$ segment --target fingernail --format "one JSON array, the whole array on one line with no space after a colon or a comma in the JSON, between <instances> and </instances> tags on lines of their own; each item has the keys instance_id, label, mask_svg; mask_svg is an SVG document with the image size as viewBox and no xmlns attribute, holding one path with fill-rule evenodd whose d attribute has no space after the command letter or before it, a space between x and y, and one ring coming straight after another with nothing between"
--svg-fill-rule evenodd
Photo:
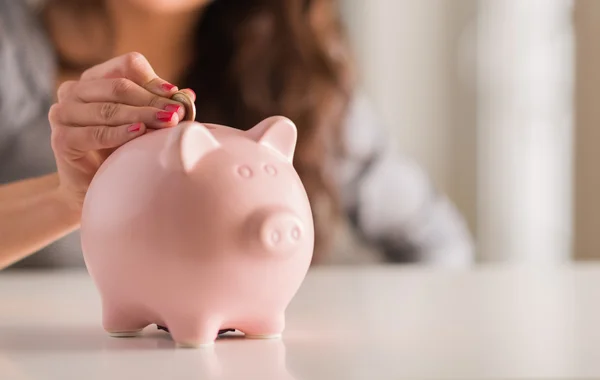
<instances>
[{"instance_id":1,"label":"fingernail","mask_svg":"<svg viewBox=\"0 0 600 380\"><path fill-rule=\"evenodd\" d=\"M172 120L174 115L175 115L175 112L170 112L160 111L158 112L157 113L157 119L160 121L164 122L168 122Z\"/></svg>"},{"instance_id":2,"label":"fingernail","mask_svg":"<svg viewBox=\"0 0 600 380\"><path fill-rule=\"evenodd\" d=\"M166 91L171 91L176 88L176 86L172 84L168 83L163 83L161 86L162 89Z\"/></svg>"},{"instance_id":3,"label":"fingernail","mask_svg":"<svg viewBox=\"0 0 600 380\"><path fill-rule=\"evenodd\" d=\"M196 94L192 89L188 88L187 90L191 93L194 99L195 102L196 99Z\"/></svg>"},{"instance_id":4,"label":"fingernail","mask_svg":"<svg viewBox=\"0 0 600 380\"><path fill-rule=\"evenodd\" d=\"M141 123L137 123L130 125L128 128L128 132L136 132L140 130L142 125Z\"/></svg>"},{"instance_id":5,"label":"fingernail","mask_svg":"<svg viewBox=\"0 0 600 380\"><path fill-rule=\"evenodd\" d=\"M170 104L164 107L164 109L165 111L177 113L183 108L181 107L183 106Z\"/></svg>"}]
</instances>

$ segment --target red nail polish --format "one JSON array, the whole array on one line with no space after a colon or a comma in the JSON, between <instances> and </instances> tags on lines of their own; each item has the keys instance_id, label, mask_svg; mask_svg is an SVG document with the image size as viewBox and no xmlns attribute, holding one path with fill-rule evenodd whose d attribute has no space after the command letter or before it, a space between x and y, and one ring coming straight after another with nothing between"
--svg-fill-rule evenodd
<instances>
[{"instance_id":1,"label":"red nail polish","mask_svg":"<svg viewBox=\"0 0 600 380\"><path fill-rule=\"evenodd\" d=\"M136 132L140 130L141 128L141 123L137 123L130 125L128 128L128 132Z\"/></svg>"},{"instance_id":2,"label":"red nail polish","mask_svg":"<svg viewBox=\"0 0 600 380\"><path fill-rule=\"evenodd\" d=\"M172 112L160 111L158 112L157 113L157 120L164 122L168 122L172 120L175 113L176 112Z\"/></svg>"},{"instance_id":3,"label":"red nail polish","mask_svg":"<svg viewBox=\"0 0 600 380\"><path fill-rule=\"evenodd\" d=\"M177 105L173 105L171 104L164 107L164 110L170 112L178 113L182 107L183 106Z\"/></svg>"},{"instance_id":4,"label":"red nail polish","mask_svg":"<svg viewBox=\"0 0 600 380\"><path fill-rule=\"evenodd\" d=\"M168 83L165 83L161 85L161 88L166 91L170 91L177 87L176 86L172 84Z\"/></svg>"}]
</instances>

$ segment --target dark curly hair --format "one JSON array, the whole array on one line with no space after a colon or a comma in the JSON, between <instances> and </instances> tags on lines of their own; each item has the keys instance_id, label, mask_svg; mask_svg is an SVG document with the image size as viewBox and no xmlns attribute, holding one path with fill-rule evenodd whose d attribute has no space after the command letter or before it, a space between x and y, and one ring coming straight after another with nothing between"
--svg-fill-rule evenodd
<instances>
[{"instance_id":1,"label":"dark curly hair","mask_svg":"<svg viewBox=\"0 0 600 380\"><path fill-rule=\"evenodd\" d=\"M196 27L192 61L178 87L190 87L199 94L196 103L198 121L223 124L246 130L265 118L274 115L283 115L294 121L298 128L298 141L294 164L307 190L315 218L315 262L331 248L331 239L341 210L338 193L329 170L338 155L343 154L341 128L353 89L352 67L338 13L336 0L215 0L206 6ZM53 0L46 6L72 4L71 11L82 12L92 10L96 13L102 6L102 0L75 1L71 0Z\"/></svg>"}]
</instances>

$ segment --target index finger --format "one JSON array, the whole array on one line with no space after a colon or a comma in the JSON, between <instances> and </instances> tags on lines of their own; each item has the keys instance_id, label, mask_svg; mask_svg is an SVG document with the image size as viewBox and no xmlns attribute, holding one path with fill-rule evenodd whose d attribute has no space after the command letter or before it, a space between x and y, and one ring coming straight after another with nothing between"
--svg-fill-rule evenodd
<instances>
[{"instance_id":1,"label":"index finger","mask_svg":"<svg viewBox=\"0 0 600 380\"><path fill-rule=\"evenodd\" d=\"M126 78L155 94L160 96L169 97L179 90L178 88L158 76L146 58L141 54L136 52L132 52L111 59L105 62L92 67L84 72L81 76L82 80L106 79L117 78Z\"/></svg>"}]
</instances>

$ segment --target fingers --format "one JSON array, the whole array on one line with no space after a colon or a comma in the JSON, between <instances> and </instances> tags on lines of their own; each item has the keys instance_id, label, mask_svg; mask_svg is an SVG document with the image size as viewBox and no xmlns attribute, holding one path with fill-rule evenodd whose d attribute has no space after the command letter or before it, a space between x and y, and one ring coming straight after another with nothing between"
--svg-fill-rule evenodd
<instances>
[{"instance_id":1,"label":"fingers","mask_svg":"<svg viewBox=\"0 0 600 380\"><path fill-rule=\"evenodd\" d=\"M76 128L61 126L53 127L52 136L52 148L58 152L71 152L76 151L81 152L85 152L104 149L116 148L145 133L146 129L145 125L141 123L113 126L99 126Z\"/></svg>"},{"instance_id":2,"label":"fingers","mask_svg":"<svg viewBox=\"0 0 600 380\"><path fill-rule=\"evenodd\" d=\"M55 150L63 150L83 152L117 147L140 135L155 129L173 127L185 118L185 107L178 102L171 100L171 96L177 92L178 88L159 77L144 56L138 53L128 53L88 69L82 75L79 81L67 81L60 86L58 92L58 102L51 107L49 117L52 128L52 144ZM186 93L195 101L196 95L192 90L186 89Z\"/></svg>"},{"instance_id":3,"label":"fingers","mask_svg":"<svg viewBox=\"0 0 600 380\"><path fill-rule=\"evenodd\" d=\"M88 103L102 103L109 102L126 104L132 106L157 108L162 110L178 112L179 120L183 120L185 116L185 107L176 101L154 94L145 89L131 80L124 78L117 78L113 79L94 79L87 81L71 81L65 82L58 88L58 98L60 102L74 101Z\"/></svg>"},{"instance_id":4,"label":"fingers","mask_svg":"<svg viewBox=\"0 0 600 380\"><path fill-rule=\"evenodd\" d=\"M102 126L106 125L115 126L140 122L144 123L148 128L165 128L172 127L178 124L179 117L176 111L167 111L152 107L138 107L117 103L91 103L63 102L54 104L50 109L49 118L51 122L59 125L80 126L84 127L93 126Z\"/></svg>"},{"instance_id":5,"label":"fingers","mask_svg":"<svg viewBox=\"0 0 600 380\"><path fill-rule=\"evenodd\" d=\"M133 52L119 56L86 70L81 77L82 80L91 80L105 78L126 78L153 93L160 96L169 97L179 90L177 87L158 77L151 65L143 55L137 52Z\"/></svg>"}]
</instances>

